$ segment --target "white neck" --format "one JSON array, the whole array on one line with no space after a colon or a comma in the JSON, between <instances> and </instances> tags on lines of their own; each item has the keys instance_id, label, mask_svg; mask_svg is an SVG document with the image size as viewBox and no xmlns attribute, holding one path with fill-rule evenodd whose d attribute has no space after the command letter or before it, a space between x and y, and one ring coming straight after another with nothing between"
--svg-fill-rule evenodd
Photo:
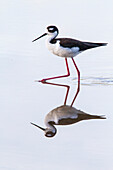
<instances>
[{"instance_id":1,"label":"white neck","mask_svg":"<svg viewBox=\"0 0 113 170\"><path fill-rule=\"evenodd\" d=\"M47 40L50 41L55 38L56 38L56 37L58 34L56 30L54 33L48 33L48 37Z\"/></svg>"},{"instance_id":2,"label":"white neck","mask_svg":"<svg viewBox=\"0 0 113 170\"><path fill-rule=\"evenodd\" d=\"M53 125L48 122L46 123L47 129L49 129L54 133L56 133L56 129L54 125Z\"/></svg>"}]
</instances>

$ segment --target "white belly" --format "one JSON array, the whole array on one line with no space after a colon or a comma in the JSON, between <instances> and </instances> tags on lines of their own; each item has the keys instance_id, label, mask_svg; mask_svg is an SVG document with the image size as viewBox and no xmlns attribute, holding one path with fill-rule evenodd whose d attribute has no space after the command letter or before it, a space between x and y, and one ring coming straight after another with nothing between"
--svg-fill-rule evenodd
<instances>
[{"instance_id":1,"label":"white belly","mask_svg":"<svg viewBox=\"0 0 113 170\"><path fill-rule=\"evenodd\" d=\"M79 48L79 47L65 48L61 47L59 43L59 42L58 40L56 44L53 44L49 43L48 39L46 42L46 43L48 50L52 52L54 54L58 56L65 57L73 57L80 53Z\"/></svg>"}]
</instances>

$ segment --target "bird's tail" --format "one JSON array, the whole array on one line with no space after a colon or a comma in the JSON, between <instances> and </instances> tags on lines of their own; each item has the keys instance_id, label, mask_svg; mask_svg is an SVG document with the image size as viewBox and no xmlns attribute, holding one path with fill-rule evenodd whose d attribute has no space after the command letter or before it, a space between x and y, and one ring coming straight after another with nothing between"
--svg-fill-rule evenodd
<instances>
[{"instance_id":1,"label":"bird's tail","mask_svg":"<svg viewBox=\"0 0 113 170\"><path fill-rule=\"evenodd\" d=\"M106 43L98 43L88 42L84 42L84 49L86 50L92 48L94 48L102 46L106 46L108 44Z\"/></svg>"},{"instance_id":2,"label":"bird's tail","mask_svg":"<svg viewBox=\"0 0 113 170\"><path fill-rule=\"evenodd\" d=\"M103 115L99 116L100 115L93 115L92 115L87 114L83 116L87 116L85 118L86 120L91 119L105 119L107 118Z\"/></svg>"},{"instance_id":3,"label":"bird's tail","mask_svg":"<svg viewBox=\"0 0 113 170\"><path fill-rule=\"evenodd\" d=\"M98 46L105 46L109 43L92 43Z\"/></svg>"}]
</instances>

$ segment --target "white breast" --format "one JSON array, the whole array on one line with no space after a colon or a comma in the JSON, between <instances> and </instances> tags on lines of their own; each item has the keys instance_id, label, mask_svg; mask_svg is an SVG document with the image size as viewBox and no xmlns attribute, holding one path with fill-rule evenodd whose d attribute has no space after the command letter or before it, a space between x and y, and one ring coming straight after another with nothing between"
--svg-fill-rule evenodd
<instances>
[{"instance_id":1,"label":"white breast","mask_svg":"<svg viewBox=\"0 0 113 170\"><path fill-rule=\"evenodd\" d=\"M50 51L54 54L58 56L65 57L73 57L80 53L79 51L79 47L65 48L60 46L59 42L61 41L57 41L57 43L53 44L50 43L50 40L47 39L46 44L47 47L49 51Z\"/></svg>"}]
</instances>

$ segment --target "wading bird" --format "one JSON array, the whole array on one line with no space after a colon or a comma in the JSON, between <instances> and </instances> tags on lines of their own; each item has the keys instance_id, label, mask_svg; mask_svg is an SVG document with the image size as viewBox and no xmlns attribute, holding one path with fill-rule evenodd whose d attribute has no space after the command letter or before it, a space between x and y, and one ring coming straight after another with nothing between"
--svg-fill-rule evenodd
<instances>
[{"instance_id":1,"label":"wading bird","mask_svg":"<svg viewBox=\"0 0 113 170\"><path fill-rule=\"evenodd\" d=\"M55 26L48 26L45 33L32 41L33 42L47 35L48 37L46 42L47 46L48 49L54 54L61 57L64 57L65 59L67 71L67 74L65 75L54 77L43 79L39 81L43 83L45 82L45 81L58 78L67 77L70 75L69 67L68 65L67 58L71 58L77 71L78 77L78 83L80 83L80 72L73 58L74 57L80 53L88 49L89 49L93 48L107 45L107 43L101 43L85 42L81 41L70 38L56 38L59 32L58 28Z\"/></svg>"},{"instance_id":2,"label":"wading bird","mask_svg":"<svg viewBox=\"0 0 113 170\"><path fill-rule=\"evenodd\" d=\"M45 82L45 84L57 86L61 87L65 87L67 89L64 101L64 104L61 106L54 109L47 114L45 118L45 122L46 128L43 128L33 123L30 123L33 125L39 128L44 131L46 137L51 137L55 136L55 135L57 131L57 128L56 130L55 125L68 125L76 123L83 120L94 119L107 119L104 116L92 115L86 113L77 109L74 107L72 107L78 94L78 88L73 99L70 105L65 104L67 103L68 93L69 95L70 86L66 85L58 84L47 82ZM78 87L79 89L79 84Z\"/></svg>"},{"instance_id":3,"label":"wading bird","mask_svg":"<svg viewBox=\"0 0 113 170\"><path fill-rule=\"evenodd\" d=\"M51 137L55 136L55 135L57 131L57 130L54 125L68 125L76 123L83 120L94 119L107 119L103 116L91 115L84 112L76 109L76 108L68 106L69 105L63 105L61 106L56 108L51 111L47 114L45 118L45 122L46 128L43 128L37 125L38 124L30 123L33 125L39 128L44 131L46 137Z\"/></svg>"}]
</instances>

